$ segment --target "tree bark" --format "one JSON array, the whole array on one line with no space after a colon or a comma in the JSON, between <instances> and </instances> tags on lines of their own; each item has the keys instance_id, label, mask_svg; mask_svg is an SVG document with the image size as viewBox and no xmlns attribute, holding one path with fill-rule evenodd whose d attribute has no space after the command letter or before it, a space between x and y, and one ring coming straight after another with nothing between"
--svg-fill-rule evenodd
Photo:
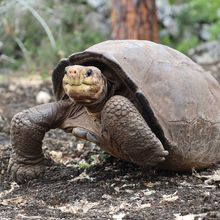
<instances>
[{"instance_id":1,"label":"tree bark","mask_svg":"<svg viewBox=\"0 0 220 220\"><path fill-rule=\"evenodd\" d=\"M112 0L112 39L131 39L150 40L158 43L158 22L157 18L155 0Z\"/></svg>"}]
</instances>

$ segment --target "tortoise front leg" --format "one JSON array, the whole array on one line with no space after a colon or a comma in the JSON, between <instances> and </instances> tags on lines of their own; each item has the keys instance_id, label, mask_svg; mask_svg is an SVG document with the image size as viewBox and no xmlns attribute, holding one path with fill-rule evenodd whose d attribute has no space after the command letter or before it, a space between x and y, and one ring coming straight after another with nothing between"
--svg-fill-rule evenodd
<instances>
[{"instance_id":1,"label":"tortoise front leg","mask_svg":"<svg viewBox=\"0 0 220 220\"><path fill-rule=\"evenodd\" d=\"M15 115L12 120L11 125L11 144L14 152L10 159L8 169L13 179L14 180L19 183L25 182L31 179L37 178L43 175L45 169L44 160L44 156L42 150L42 141L44 137L46 132L52 129L57 127L65 120L67 111L72 103L68 101L61 101L57 102L41 105L37 106L21 112Z\"/></svg>"},{"instance_id":2,"label":"tortoise front leg","mask_svg":"<svg viewBox=\"0 0 220 220\"><path fill-rule=\"evenodd\" d=\"M114 96L108 100L102 112L102 117L103 133L107 133L111 140L112 145L110 150L112 154L127 160L143 166L153 166L165 160L165 156L167 156L168 152L164 150L162 143L160 141L151 130L139 112L136 108L127 98L120 96Z\"/></svg>"}]
</instances>

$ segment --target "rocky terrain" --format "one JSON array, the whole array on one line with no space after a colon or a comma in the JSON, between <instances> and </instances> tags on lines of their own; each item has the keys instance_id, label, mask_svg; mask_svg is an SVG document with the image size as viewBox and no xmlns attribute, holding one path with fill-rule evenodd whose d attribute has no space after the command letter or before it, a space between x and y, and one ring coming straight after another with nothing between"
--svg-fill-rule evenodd
<instances>
[{"instance_id":1,"label":"rocky terrain","mask_svg":"<svg viewBox=\"0 0 220 220\"><path fill-rule=\"evenodd\" d=\"M9 136L10 120L15 113L25 108L35 105L40 102L46 102L53 99L51 85L50 81L43 81L30 77L24 78L13 76L1 83L0 88L0 213L1 219L75 219L180 219L220 219L220 164L200 172L194 171L187 173L166 172L153 169L151 170L143 170L139 167L116 159L108 155L102 151L96 146L76 140L74 137L59 130L51 130L46 136L44 142L44 150L47 157L53 158L54 163L47 167L46 173L43 179L31 181L24 185L18 185L10 180L7 174L7 168L9 157L11 150L9 140Z\"/></svg>"},{"instance_id":2,"label":"rocky terrain","mask_svg":"<svg viewBox=\"0 0 220 220\"><path fill-rule=\"evenodd\" d=\"M12 66L19 64L17 59L22 57L28 60L19 66L20 72L25 67L33 72L38 72L40 68L45 69L45 63L52 65L52 61L62 57L71 49L71 53L82 49L79 45L84 46L85 42L91 44L100 35L90 36L95 31L100 31L103 36L110 36L111 30L111 1L97 0L86 0L85 4L73 5L63 1L54 1L53 14L49 6L43 5L47 1L37 0L32 6L37 9L54 32L57 43L62 44L60 34L56 39L56 34L65 33L58 27L66 27L69 31L64 39L64 46L55 57L51 55L51 47L49 43L39 44L39 38L47 39L43 29L28 11L18 10L21 6L16 4L14 9L15 1L4 1L8 7L2 13L2 22L8 26L0 31L5 37L0 39L0 62L5 63L4 68L0 66L0 219L33 220L80 219L107 219L126 220L163 219L189 220L220 219L220 163L203 171L193 170L187 173L167 172L154 169L146 170L134 165L114 158L103 152L95 145L78 140L71 135L57 129L47 133L44 142L43 147L46 157L51 158L55 161L48 165L45 175L42 179L34 180L22 185L18 185L10 179L7 173L7 167L11 151L10 142L10 121L14 114L26 108L53 100L51 80L43 80L35 75L20 73L14 74ZM188 55L216 77L220 83L220 44L218 40L212 41L211 23L202 21L191 22L185 26L177 21L185 8L186 4L170 4L168 0L157 0L158 19L160 26L160 38L171 39L178 42L183 38L183 44L191 42L194 36L205 43L191 50ZM15 49L11 54L4 53L4 46L10 51L12 43L6 41L15 37L14 33L19 37L13 44ZM23 37L29 33L35 37L29 39L28 52L22 46ZM16 28L15 32L4 32L6 30L13 30L9 18L11 18L12 24L21 22L20 29ZM77 46L72 49L69 43L70 39L75 39L72 45ZM93 31L81 36L91 26ZM36 60L28 59L30 53ZM35 21L30 25L30 18ZM34 34L38 33L37 40ZM24 17L25 13L30 17ZM8 8L12 8L7 13ZM8 18L6 23L6 13Z\"/></svg>"}]
</instances>

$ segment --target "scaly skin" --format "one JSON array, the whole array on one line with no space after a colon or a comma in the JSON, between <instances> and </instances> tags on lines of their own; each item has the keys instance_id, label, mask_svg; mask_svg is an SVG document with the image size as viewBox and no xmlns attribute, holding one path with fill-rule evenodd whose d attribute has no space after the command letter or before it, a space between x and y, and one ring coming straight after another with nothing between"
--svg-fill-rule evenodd
<instances>
[{"instance_id":1,"label":"scaly skin","mask_svg":"<svg viewBox=\"0 0 220 220\"><path fill-rule=\"evenodd\" d=\"M117 156L142 166L155 166L160 162L164 161L166 156L168 155L168 151L165 151L160 141L154 134L149 127L141 115L132 103L126 98L122 96L112 96L107 102L102 112L102 125L104 130L108 132L111 138L117 146L112 146L112 152L116 151Z\"/></svg>"},{"instance_id":2,"label":"scaly skin","mask_svg":"<svg viewBox=\"0 0 220 220\"><path fill-rule=\"evenodd\" d=\"M42 150L42 141L46 132L50 129L58 127L67 117L68 110L72 104L72 102L66 101L59 101L34 107L16 114L13 118L11 124L11 144L13 148L14 152L10 160L8 169L13 179L14 180L19 183L26 182L31 179L39 178L44 174L45 166L45 161L44 156Z\"/></svg>"},{"instance_id":3,"label":"scaly skin","mask_svg":"<svg viewBox=\"0 0 220 220\"><path fill-rule=\"evenodd\" d=\"M93 140L110 153L115 156L135 163L144 166L152 166L156 165L160 162L164 161L166 156L168 155L168 151L165 151L160 141L151 130L139 112L131 102L127 98L120 96L112 96L106 103L101 113L101 124L103 128L103 132L102 137L91 137L87 131L83 129L74 129L73 133L79 137L89 140ZM87 102L97 101L103 92L106 85L102 77L100 70L95 67L90 66L86 67L77 65L66 67L66 74L63 79L65 92L70 98L81 100L86 99ZM95 94L91 93L96 90ZM91 73L88 75L88 70ZM98 99L97 98L97 90L98 94Z\"/></svg>"},{"instance_id":4,"label":"scaly skin","mask_svg":"<svg viewBox=\"0 0 220 220\"><path fill-rule=\"evenodd\" d=\"M44 156L42 150L42 141L46 132L54 128L60 127L66 129L62 126L70 117L73 124L69 125L68 129L72 131L75 136L94 142L107 151L115 156L135 163L141 165L148 166L152 166L164 161L169 152L165 151L161 143L153 133L134 105L126 98L121 96L114 96L107 100L107 84L106 80L98 68L90 66L86 67L77 65L65 67L66 73L63 79L63 88L70 99L38 106L24 111L15 115L11 124L11 141L14 153L10 160L9 167L9 171L13 179L19 183L27 182L29 180L43 176L45 168L44 161ZM85 110L81 114L82 104L89 110L92 106L94 110L97 105L104 109L100 112L97 108L97 118L101 117L102 134L97 135L91 131L94 129L84 122L85 120Z\"/></svg>"}]
</instances>

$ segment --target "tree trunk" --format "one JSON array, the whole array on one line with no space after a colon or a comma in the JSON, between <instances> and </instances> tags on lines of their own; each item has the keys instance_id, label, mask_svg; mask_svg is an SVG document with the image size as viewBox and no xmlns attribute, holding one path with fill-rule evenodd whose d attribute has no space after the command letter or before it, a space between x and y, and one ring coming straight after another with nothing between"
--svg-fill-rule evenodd
<instances>
[{"instance_id":1,"label":"tree trunk","mask_svg":"<svg viewBox=\"0 0 220 220\"><path fill-rule=\"evenodd\" d=\"M131 39L150 40L158 43L158 22L157 18L155 0L112 0L112 35L113 39Z\"/></svg>"}]
</instances>

